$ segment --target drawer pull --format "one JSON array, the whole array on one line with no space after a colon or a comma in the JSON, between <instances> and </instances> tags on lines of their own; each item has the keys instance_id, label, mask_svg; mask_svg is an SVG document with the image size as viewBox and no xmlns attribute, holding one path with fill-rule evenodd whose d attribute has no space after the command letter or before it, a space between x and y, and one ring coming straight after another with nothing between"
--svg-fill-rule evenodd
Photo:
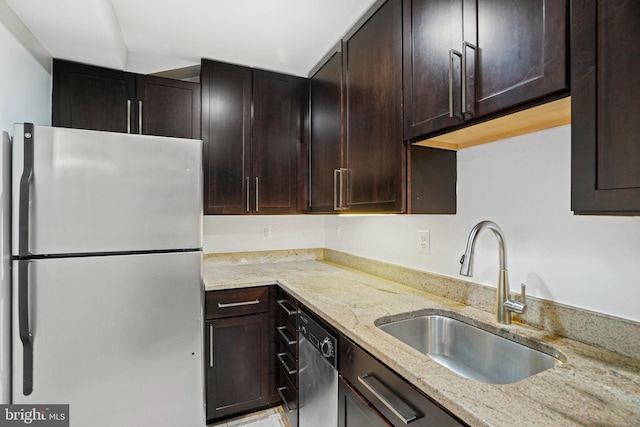
<instances>
[{"instance_id":1,"label":"drawer pull","mask_svg":"<svg viewBox=\"0 0 640 427\"><path fill-rule=\"evenodd\" d=\"M296 409L297 409L297 405L295 405L289 402L285 396L284 391L288 388L286 387L281 387L277 389L277 391L282 401L283 401L288 412L290 412Z\"/></svg>"},{"instance_id":2,"label":"drawer pull","mask_svg":"<svg viewBox=\"0 0 640 427\"><path fill-rule=\"evenodd\" d=\"M227 308L243 306L254 305L260 304L260 300L256 299L257 300L239 302L227 303L219 303L217 304L218 308L222 309L223 308Z\"/></svg>"},{"instance_id":3,"label":"drawer pull","mask_svg":"<svg viewBox=\"0 0 640 427\"><path fill-rule=\"evenodd\" d=\"M373 375L365 374L358 377L359 382L379 400L395 415L405 424L408 424L416 419L418 414L399 397L390 390L376 378Z\"/></svg>"},{"instance_id":4,"label":"drawer pull","mask_svg":"<svg viewBox=\"0 0 640 427\"><path fill-rule=\"evenodd\" d=\"M292 368L290 367L285 359L286 353L277 353L277 356L281 364L287 373L290 375L297 373L297 369L296 368Z\"/></svg>"},{"instance_id":5,"label":"drawer pull","mask_svg":"<svg viewBox=\"0 0 640 427\"><path fill-rule=\"evenodd\" d=\"M296 308L291 305L291 303L287 300L277 300L278 305L284 310L286 314L290 316L298 314L297 313Z\"/></svg>"},{"instance_id":6,"label":"drawer pull","mask_svg":"<svg viewBox=\"0 0 640 427\"><path fill-rule=\"evenodd\" d=\"M209 364L210 368L214 368L214 330L213 323L209 323L209 347L210 345L209 352Z\"/></svg>"},{"instance_id":7,"label":"drawer pull","mask_svg":"<svg viewBox=\"0 0 640 427\"><path fill-rule=\"evenodd\" d=\"M288 336L287 335L288 330L287 330L286 326L279 326L281 327L277 327L277 330L280 335L283 339L286 344L289 345L293 345L297 343L296 338L292 338Z\"/></svg>"}]
</instances>

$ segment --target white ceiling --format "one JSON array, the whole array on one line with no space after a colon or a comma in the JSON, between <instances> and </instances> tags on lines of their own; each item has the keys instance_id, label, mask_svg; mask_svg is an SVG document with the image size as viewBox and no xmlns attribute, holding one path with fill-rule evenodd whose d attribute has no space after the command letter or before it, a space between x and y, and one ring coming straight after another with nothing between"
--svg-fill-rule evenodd
<instances>
[{"instance_id":1,"label":"white ceiling","mask_svg":"<svg viewBox=\"0 0 640 427\"><path fill-rule=\"evenodd\" d=\"M53 57L147 74L197 65L205 58L305 76L311 69L367 10L377 0L45 0L5 0Z\"/></svg>"}]
</instances>

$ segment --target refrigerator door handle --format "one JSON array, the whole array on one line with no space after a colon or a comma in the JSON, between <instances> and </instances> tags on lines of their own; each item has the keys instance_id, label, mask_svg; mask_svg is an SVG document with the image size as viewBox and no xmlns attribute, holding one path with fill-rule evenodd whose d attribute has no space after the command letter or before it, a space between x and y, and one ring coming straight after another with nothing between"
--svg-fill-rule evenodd
<instances>
[{"instance_id":1,"label":"refrigerator door handle","mask_svg":"<svg viewBox=\"0 0 640 427\"><path fill-rule=\"evenodd\" d=\"M29 250L29 207L31 184L33 176L34 154L34 148L33 144L34 138L34 125L31 123L24 123L24 157L22 174L20 179L19 192L19 210L18 245L18 256L25 257L30 255Z\"/></svg>"},{"instance_id":2,"label":"refrigerator door handle","mask_svg":"<svg viewBox=\"0 0 640 427\"><path fill-rule=\"evenodd\" d=\"M29 277L28 272L29 260L20 260L18 263L18 304L19 332L20 338L23 344L23 393L26 397L31 394L33 390L33 345L29 322Z\"/></svg>"}]
</instances>

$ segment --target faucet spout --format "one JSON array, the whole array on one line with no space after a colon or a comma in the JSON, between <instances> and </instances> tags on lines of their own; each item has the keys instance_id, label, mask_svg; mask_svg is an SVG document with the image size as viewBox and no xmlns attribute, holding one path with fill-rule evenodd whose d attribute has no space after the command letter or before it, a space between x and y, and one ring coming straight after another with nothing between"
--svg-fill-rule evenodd
<instances>
[{"instance_id":1,"label":"faucet spout","mask_svg":"<svg viewBox=\"0 0 640 427\"><path fill-rule=\"evenodd\" d=\"M511 312L505 308L504 304L509 298L509 285L507 268L506 249L506 242L504 234L500 228L495 222L489 221L482 221L473 227L469 235L466 246L465 251L460 260L461 267L460 274L468 277L472 277L472 265L475 243L477 235L481 230L486 228L492 230L497 239L499 246L499 272L498 285L496 293L496 311L497 321L502 324L511 324Z\"/></svg>"}]
</instances>

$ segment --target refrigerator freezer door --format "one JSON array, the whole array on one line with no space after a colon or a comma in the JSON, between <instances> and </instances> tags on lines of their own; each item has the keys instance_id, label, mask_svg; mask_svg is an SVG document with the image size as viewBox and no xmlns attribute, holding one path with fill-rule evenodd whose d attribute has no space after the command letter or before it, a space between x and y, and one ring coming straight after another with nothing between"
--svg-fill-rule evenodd
<instances>
[{"instance_id":1,"label":"refrigerator freezer door","mask_svg":"<svg viewBox=\"0 0 640 427\"><path fill-rule=\"evenodd\" d=\"M29 124L20 124L15 126L13 146L13 235L12 252L14 256L119 252L197 248L202 247L202 169L201 162L202 142L198 140L171 138L35 126L29 138L24 137ZM29 140L33 141L33 171L29 184L20 188L30 157L25 149ZM18 232L20 221L28 225L28 238L24 253L19 253L20 236ZM29 209L20 211L20 198Z\"/></svg>"},{"instance_id":2,"label":"refrigerator freezer door","mask_svg":"<svg viewBox=\"0 0 640 427\"><path fill-rule=\"evenodd\" d=\"M13 404L70 404L70 426L115 427L127 426L150 427L200 427L205 426L203 381L202 256L200 252L181 253L48 259L15 262L28 262L30 331L33 337L33 392L26 397L23 393L23 346L20 338L18 316L18 268L14 268L13 313Z\"/></svg>"}]
</instances>

